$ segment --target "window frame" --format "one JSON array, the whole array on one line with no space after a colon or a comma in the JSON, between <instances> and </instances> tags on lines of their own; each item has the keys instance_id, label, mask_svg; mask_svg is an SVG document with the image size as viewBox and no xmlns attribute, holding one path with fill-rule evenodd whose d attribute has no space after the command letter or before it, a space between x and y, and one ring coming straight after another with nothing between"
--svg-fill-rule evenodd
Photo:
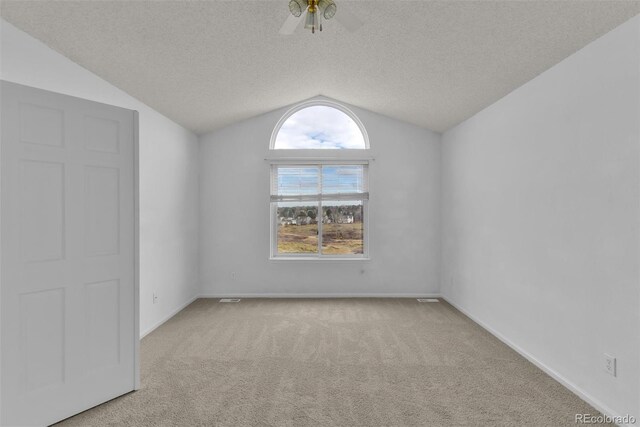
<instances>
[{"instance_id":1,"label":"window frame","mask_svg":"<svg viewBox=\"0 0 640 427\"><path fill-rule=\"evenodd\" d=\"M272 133L269 146L269 150L272 152L282 152L289 151L293 152L306 151L320 151L324 152L329 151L356 151L360 152L364 150L369 150L370 147L368 135L364 126L358 117L348 108L338 103L329 100L319 99L302 102L293 107L286 112L277 123ZM275 144L279 131L286 121L293 115L299 111L313 106L322 106L334 108L342 112L352 119L355 122L363 136L365 146L364 149L319 149L314 150L310 149L276 149Z\"/></svg>"},{"instance_id":2,"label":"window frame","mask_svg":"<svg viewBox=\"0 0 640 427\"><path fill-rule=\"evenodd\" d=\"M318 248L318 253L278 253L278 227L277 202L271 201L271 193L269 198L270 210L270 260L348 260L370 260L370 225L369 214L370 184L368 184L368 197L360 199L352 199L362 201L363 254L322 254L322 247L323 238L322 233L323 223L322 219L323 197L322 193L318 194L316 198L308 203L317 204L318 210ZM354 165L361 165L365 167L365 180L370 181L370 160L347 160L329 159L319 160L315 159L301 160L284 160L272 161L269 168L270 178L270 194L274 177L273 168L282 165L294 167L314 166L319 168L319 174L321 179L323 166Z\"/></svg>"},{"instance_id":3,"label":"window frame","mask_svg":"<svg viewBox=\"0 0 640 427\"><path fill-rule=\"evenodd\" d=\"M371 211L372 189L375 159L371 154L368 134L361 120L348 108L336 102L325 99L312 99L296 105L288 110L279 120L273 130L270 140L268 154L265 159L268 164L269 184L267 198L269 205L270 226L269 249L269 261L317 262L346 261L358 262L371 260L372 254L372 225L373 215ZM278 230L277 215L277 203L271 202L271 185L273 177L272 169L274 165L302 166L309 165L321 166L342 165L365 165L367 170L368 191L369 195L368 199L363 201L363 254L343 254L321 255L321 226L319 226L319 252L310 254L277 254L277 234ZM288 118L300 110L315 106L323 106L335 108L348 115L358 126L364 139L365 149L274 149L275 143L279 131ZM319 210L318 215L322 216L322 205L319 201L318 206Z\"/></svg>"}]
</instances>

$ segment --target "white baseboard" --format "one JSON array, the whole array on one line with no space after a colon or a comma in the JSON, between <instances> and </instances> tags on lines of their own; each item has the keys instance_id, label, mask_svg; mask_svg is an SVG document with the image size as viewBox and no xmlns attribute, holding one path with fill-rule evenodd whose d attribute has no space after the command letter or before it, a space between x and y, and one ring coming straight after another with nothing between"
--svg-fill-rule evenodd
<instances>
[{"instance_id":1,"label":"white baseboard","mask_svg":"<svg viewBox=\"0 0 640 427\"><path fill-rule=\"evenodd\" d=\"M201 293L198 298L315 298L401 298L440 298L440 293L421 293L417 294L409 293L326 293L232 293Z\"/></svg>"},{"instance_id":2,"label":"white baseboard","mask_svg":"<svg viewBox=\"0 0 640 427\"><path fill-rule=\"evenodd\" d=\"M459 305L452 301L449 297L443 295L440 297L474 322L490 333L512 349L546 373L565 387L599 411L604 415L614 418L620 417L615 412L598 400L594 398L557 372L528 352L519 346L515 344L509 339Z\"/></svg>"},{"instance_id":3,"label":"white baseboard","mask_svg":"<svg viewBox=\"0 0 640 427\"><path fill-rule=\"evenodd\" d=\"M157 322L152 326L141 333L140 339L145 337L178 313L199 298L440 298L440 293L408 294L374 293L364 293L360 294L352 293L243 293L239 294L209 293L204 293L194 296Z\"/></svg>"},{"instance_id":4,"label":"white baseboard","mask_svg":"<svg viewBox=\"0 0 640 427\"><path fill-rule=\"evenodd\" d=\"M146 336L152 332L170 319L189 305L197 299L199 298L199 295L195 295L178 307L165 316L159 321L157 322L149 328L148 328L140 334L140 340Z\"/></svg>"}]
</instances>

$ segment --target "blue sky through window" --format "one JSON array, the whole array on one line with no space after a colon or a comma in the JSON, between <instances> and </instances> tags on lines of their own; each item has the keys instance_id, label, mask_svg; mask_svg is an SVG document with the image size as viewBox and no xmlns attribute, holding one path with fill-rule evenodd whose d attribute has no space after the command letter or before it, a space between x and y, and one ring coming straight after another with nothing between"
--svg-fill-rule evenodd
<instances>
[{"instance_id":1,"label":"blue sky through window","mask_svg":"<svg viewBox=\"0 0 640 427\"><path fill-rule=\"evenodd\" d=\"M326 166L322 168L322 174L323 194L357 193L360 193L364 191L363 177L363 166L349 165L343 166Z\"/></svg>"},{"instance_id":2,"label":"blue sky through window","mask_svg":"<svg viewBox=\"0 0 640 427\"><path fill-rule=\"evenodd\" d=\"M276 137L274 149L366 149L363 135L358 126L351 117L336 108L318 105L305 108L294 113L284 122Z\"/></svg>"}]
</instances>

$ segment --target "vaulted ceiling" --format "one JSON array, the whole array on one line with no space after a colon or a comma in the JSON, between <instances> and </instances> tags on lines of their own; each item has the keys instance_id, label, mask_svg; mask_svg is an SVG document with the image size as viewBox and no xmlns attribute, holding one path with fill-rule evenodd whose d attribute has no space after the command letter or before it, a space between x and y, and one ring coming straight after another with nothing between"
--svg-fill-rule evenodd
<instances>
[{"instance_id":1,"label":"vaulted ceiling","mask_svg":"<svg viewBox=\"0 0 640 427\"><path fill-rule=\"evenodd\" d=\"M569 55L640 12L640 1L357 1L336 0L337 5L359 15L364 25L352 34L333 21L324 21L324 32L314 35L300 27L291 37L277 32L288 15L288 0L269 1L1 1L2 18L194 132L203 133L320 94L437 131L446 130L484 108Z\"/></svg>"}]
</instances>

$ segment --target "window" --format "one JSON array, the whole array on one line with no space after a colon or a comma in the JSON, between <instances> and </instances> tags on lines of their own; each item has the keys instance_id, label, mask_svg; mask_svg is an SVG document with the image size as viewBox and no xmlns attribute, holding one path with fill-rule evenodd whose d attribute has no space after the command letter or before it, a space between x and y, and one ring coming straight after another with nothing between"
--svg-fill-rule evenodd
<instances>
[{"instance_id":1,"label":"window","mask_svg":"<svg viewBox=\"0 0 640 427\"><path fill-rule=\"evenodd\" d=\"M304 165L272 165L271 192L272 215L274 233L272 253L274 257L363 257L367 254L365 230L368 196L367 172L369 167L365 164L306 164Z\"/></svg>"},{"instance_id":2,"label":"window","mask_svg":"<svg viewBox=\"0 0 640 427\"><path fill-rule=\"evenodd\" d=\"M297 108L284 117L276 128L276 136L271 148L277 150L306 149L368 149L365 132L361 123L344 108L337 105L322 103L321 105L301 106L304 108Z\"/></svg>"},{"instance_id":3,"label":"window","mask_svg":"<svg viewBox=\"0 0 640 427\"><path fill-rule=\"evenodd\" d=\"M361 259L368 257L368 241L369 159L363 157L369 147L368 138L361 121L347 109L330 101L314 100L297 106L289 111L278 123L272 135L270 147L271 151L271 257L275 259L324 259L328 258Z\"/></svg>"}]
</instances>

